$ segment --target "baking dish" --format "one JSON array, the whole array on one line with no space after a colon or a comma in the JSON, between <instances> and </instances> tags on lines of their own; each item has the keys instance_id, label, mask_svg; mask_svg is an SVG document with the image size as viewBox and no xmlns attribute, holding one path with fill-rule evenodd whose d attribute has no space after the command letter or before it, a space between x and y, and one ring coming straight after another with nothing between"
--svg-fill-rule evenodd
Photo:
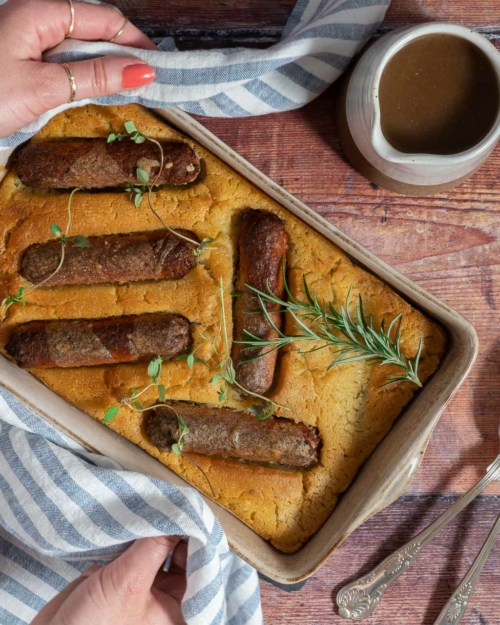
<instances>
[{"instance_id":1,"label":"baking dish","mask_svg":"<svg viewBox=\"0 0 500 625\"><path fill-rule=\"evenodd\" d=\"M285 554L278 551L228 511L213 502L206 500L220 519L232 548L267 577L284 584L300 581L312 574L347 536L366 519L392 502L401 494L418 467L430 434L446 404L466 376L475 359L477 351L477 338L473 327L457 313L376 258L258 171L188 115L176 109L154 111L180 130L193 138L250 181L347 253L350 257L383 280L412 303L442 324L449 336L448 351L438 370L397 421L394 427L372 455L321 529L297 553ZM0 382L44 417L96 451L110 456L128 469L143 472L178 485L186 484L182 479L140 449L75 408L5 358L0 356Z\"/></svg>"}]
</instances>

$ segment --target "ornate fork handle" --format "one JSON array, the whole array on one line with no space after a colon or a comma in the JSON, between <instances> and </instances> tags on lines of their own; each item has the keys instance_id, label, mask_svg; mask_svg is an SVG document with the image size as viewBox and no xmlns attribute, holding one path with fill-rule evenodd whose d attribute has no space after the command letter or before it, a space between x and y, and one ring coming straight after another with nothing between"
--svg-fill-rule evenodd
<instances>
[{"instance_id":1,"label":"ornate fork handle","mask_svg":"<svg viewBox=\"0 0 500 625\"><path fill-rule=\"evenodd\" d=\"M471 596L484 565L500 533L500 515L478 555L456 591L445 606L436 621L434 625L457 625L460 621L467 608Z\"/></svg>"},{"instance_id":2,"label":"ornate fork handle","mask_svg":"<svg viewBox=\"0 0 500 625\"><path fill-rule=\"evenodd\" d=\"M434 538L439 531L445 526L476 497L480 494L489 483L500 477L500 454L490 466L486 474L475 486L456 502L429 526L413 539L388 557L367 575L344 586L337 595L337 603L341 617L359 621L364 620L371 615L383 594L411 565L423 547Z\"/></svg>"}]
</instances>

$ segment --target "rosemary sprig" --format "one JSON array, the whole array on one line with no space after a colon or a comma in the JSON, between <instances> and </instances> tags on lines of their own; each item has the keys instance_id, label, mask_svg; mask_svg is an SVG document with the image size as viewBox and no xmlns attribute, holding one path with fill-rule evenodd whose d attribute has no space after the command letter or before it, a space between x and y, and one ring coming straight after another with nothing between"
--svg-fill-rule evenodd
<instances>
[{"instance_id":1,"label":"rosemary sprig","mask_svg":"<svg viewBox=\"0 0 500 625\"><path fill-rule=\"evenodd\" d=\"M59 271L63 264L65 256L65 249L69 239L69 232L72 218L71 211L71 205L74 194L83 188L79 187L72 190L69 196L67 206L67 213L68 217L64 233L58 224L52 223L50 226L50 230L53 236L59 240L61 244L61 256L58 264L56 268L52 273L39 283L27 289L23 286L20 287L16 295L11 295L3 299L1 303L2 309L0 320L2 323L6 318L7 312L11 306L18 303L22 304L23 309L26 304L25 297L51 280ZM77 235L72 238L73 245L77 247L89 247L90 244L87 238L82 235Z\"/></svg>"},{"instance_id":2,"label":"rosemary sprig","mask_svg":"<svg viewBox=\"0 0 500 625\"><path fill-rule=\"evenodd\" d=\"M247 346L247 349L269 347L265 352L248 360L253 360L295 342L317 341L323 344L302 353L308 353L334 347L334 357L328 366L328 370L336 365L365 360L371 365L391 365L402 369L400 374L389 376L387 381L382 387L398 382L412 382L421 388L422 384L418 376L418 368L422 347L421 339L415 358L406 358L401 351L401 327L402 313L395 316L386 329L383 320L379 329L375 328L372 316L366 317L361 294L353 316L350 311L351 286L344 305L338 311L331 301L319 304L316 295L312 295L305 277L302 278L307 301L300 301L293 297L287 282L283 263L282 272L288 302L276 297L268 287L268 291L264 292L248 284L246 286L255 293L258 299L263 313L277 335L276 339L264 340L246 331L248 339L238 342ZM271 303L280 309L272 312L289 313L295 322L298 332L290 335L284 334L274 323L266 307L266 302Z\"/></svg>"},{"instance_id":3,"label":"rosemary sprig","mask_svg":"<svg viewBox=\"0 0 500 625\"><path fill-rule=\"evenodd\" d=\"M208 244L214 241L208 237L199 242L192 239L174 230L167 225L155 209L152 202L152 192L154 187L158 185L158 181L164 168L164 155L163 148L160 142L152 138L145 135L137 129L133 121L127 121L124 125L127 134L123 133L111 133L108 135L107 142L112 143L117 140L121 141L127 137L139 145L146 141L150 141L158 147L160 154L160 165L155 179L151 181L149 173L144 169L140 167L136 167L136 176L140 184L136 185L130 182L126 189L129 194L129 198L134 204L139 209L145 194L151 211L160 222L164 228L179 238L189 242L195 246L193 252L196 257L208 248Z\"/></svg>"}]
</instances>

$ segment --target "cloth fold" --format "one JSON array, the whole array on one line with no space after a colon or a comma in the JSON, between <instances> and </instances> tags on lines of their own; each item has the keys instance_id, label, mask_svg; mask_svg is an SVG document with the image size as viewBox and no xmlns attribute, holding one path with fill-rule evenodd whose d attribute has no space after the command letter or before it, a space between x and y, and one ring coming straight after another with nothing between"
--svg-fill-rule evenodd
<instances>
[{"instance_id":1,"label":"cloth fold","mask_svg":"<svg viewBox=\"0 0 500 625\"><path fill-rule=\"evenodd\" d=\"M181 606L188 625L258 625L262 623L258 577L255 570L230 551L220 524L195 490L188 487L180 488L160 480L124 470L112 460L91 452L40 418L5 390L0 388L0 624L5 625L29 623L46 603L91 564L105 564L122 552L135 539L148 536L177 535L188 537L187 590Z\"/></svg>"},{"instance_id":2,"label":"cloth fold","mask_svg":"<svg viewBox=\"0 0 500 625\"><path fill-rule=\"evenodd\" d=\"M163 39L159 51L143 50L107 42L87 42L68 39L44 55L44 60L57 63L77 61L107 55L129 54L140 58L156 69L156 79L152 84L119 94L78 101L63 105L46 113L27 126L0 141L0 148L12 148L27 140L56 114L69 108L89 103L116 105L134 102L154 108L175 106L194 114L216 117L242 117L286 111L301 107L314 99L339 77L382 20L391 0L298 0L284 30L280 42L264 50L243 48L201 51L178 51L172 38Z\"/></svg>"}]
</instances>

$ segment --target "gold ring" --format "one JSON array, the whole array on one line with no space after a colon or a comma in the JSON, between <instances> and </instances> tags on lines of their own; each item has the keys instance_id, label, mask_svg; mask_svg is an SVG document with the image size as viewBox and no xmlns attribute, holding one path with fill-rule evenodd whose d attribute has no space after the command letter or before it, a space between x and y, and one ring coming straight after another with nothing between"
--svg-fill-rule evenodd
<instances>
[{"instance_id":1,"label":"gold ring","mask_svg":"<svg viewBox=\"0 0 500 625\"><path fill-rule=\"evenodd\" d=\"M75 21L75 12L74 7L73 0L68 0L69 2L71 19L70 20L70 24L68 32L66 36L67 37L69 37L72 33L74 29Z\"/></svg>"},{"instance_id":2,"label":"gold ring","mask_svg":"<svg viewBox=\"0 0 500 625\"><path fill-rule=\"evenodd\" d=\"M119 30L109 41L110 42L114 42L123 32L126 26L129 21L128 18L125 18L125 20L123 24Z\"/></svg>"},{"instance_id":3,"label":"gold ring","mask_svg":"<svg viewBox=\"0 0 500 625\"><path fill-rule=\"evenodd\" d=\"M71 94L70 98L67 103L71 103L75 100L76 94L76 83L73 75L70 68L67 63L61 63L61 65L65 70L68 76L69 82L70 82Z\"/></svg>"}]
</instances>

